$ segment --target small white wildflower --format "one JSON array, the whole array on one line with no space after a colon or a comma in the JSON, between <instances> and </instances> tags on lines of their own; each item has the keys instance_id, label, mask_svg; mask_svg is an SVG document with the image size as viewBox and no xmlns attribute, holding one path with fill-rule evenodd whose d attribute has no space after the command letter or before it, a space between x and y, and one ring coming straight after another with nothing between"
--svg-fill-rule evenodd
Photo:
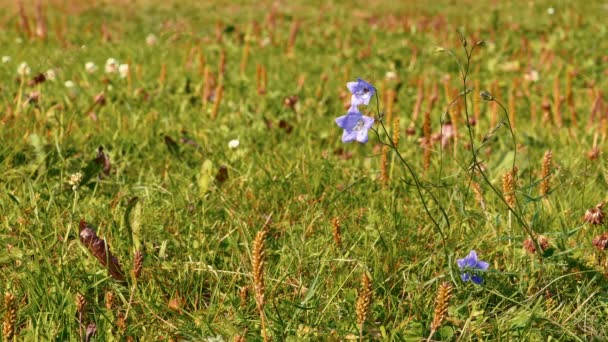
<instances>
[{"instance_id":1,"label":"small white wildflower","mask_svg":"<svg viewBox=\"0 0 608 342\"><path fill-rule=\"evenodd\" d=\"M83 178L83 176L81 172L78 172L71 175L69 181L69 185L73 186L72 187L72 190L75 191L77 190Z\"/></svg>"},{"instance_id":2,"label":"small white wildflower","mask_svg":"<svg viewBox=\"0 0 608 342\"><path fill-rule=\"evenodd\" d=\"M72 89L75 88L75 83L71 80L66 80L64 84L66 88Z\"/></svg>"},{"instance_id":3,"label":"small white wildflower","mask_svg":"<svg viewBox=\"0 0 608 342\"><path fill-rule=\"evenodd\" d=\"M105 72L108 73L116 73L118 70L118 65L119 65L117 60L113 58L108 58L105 64Z\"/></svg>"},{"instance_id":4,"label":"small white wildflower","mask_svg":"<svg viewBox=\"0 0 608 342\"><path fill-rule=\"evenodd\" d=\"M387 73L386 71L385 78L388 80L395 80L397 79L397 75L396 72L392 71L388 71Z\"/></svg>"},{"instance_id":5,"label":"small white wildflower","mask_svg":"<svg viewBox=\"0 0 608 342\"><path fill-rule=\"evenodd\" d=\"M27 63L23 62L18 66L17 71L17 73L21 76L25 76L30 74L31 70Z\"/></svg>"},{"instance_id":6,"label":"small white wildflower","mask_svg":"<svg viewBox=\"0 0 608 342\"><path fill-rule=\"evenodd\" d=\"M270 37L264 37L261 42L260 44L262 47L266 47L266 46L270 45L271 41Z\"/></svg>"},{"instance_id":7,"label":"small white wildflower","mask_svg":"<svg viewBox=\"0 0 608 342\"><path fill-rule=\"evenodd\" d=\"M119 69L119 73L121 78L125 78L128 76L129 72L129 65L127 64L120 64Z\"/></svg>"},{"instance_id":8,"label":"small white wildflower","mask_svg":"<svg viewBox=\"0 0 608 342\"><path fill-rule=\"evenodd\" d=\"M156 45L157 41L157 37L153 34L151 32L146 38L146 42L148 46L151 46Z\"/></svg>"},{"instance_id":9,"label":"small white wildflower","mask_svg":"<svg viewBox=\"0 0 608 342\"><path fill-rule=\"evenodd\" d=\"M9 56L5 56L7 55L3 56L2 57L2 63L9 63L11 61L11 57Z\"/></svg>"},{"instance_id":10,"label":"small white wildflower","mask_svg":"<svg viewBox=\"0 0 608 342\"><path fill-rule=\"evenodd\" d=\"M229 141L228 146L231 149L237 149L240 144L239 140L238 139L234 139Z\"/></svg>"},{"instance_id":11,"label":"small white wildflower","mask_svg":"<svg viewBox=\"0 0 608 342\"><path fill-rule=\"evenodd\" d=\"M95 63L91 62L87 62L85 65L85 69L87 73L91 74L95 72L98 68Z\"/></svg>"},{"instance_id":12,"label":"small white wildflower","mask_svg":"<svg viewBox=\"0 0 608 342\"><path fill-rule=\"evenodd\" d=\"M51 81L55 81L56 79L56 71L55 73L54 69L48 69L44 74L46 78L47 79Z\"/></svg>"},{"instance_id":13,"label":"small white wildflower","mask_svg":"<svg viewBox=\"0 0 608 342\"><path fill-rule=\"evenodd\" d=\"M547 10L547 12L549 15L553 15L555 13L555 9L553 7L549 7Z\"/></svg>"},{"instance_id":14,"label":"small white wildflower","mask_svg":"<svg viewBox=\"0 0 608 342\"><path fill-rule=\"evenodd\" d=\"M524 78L526 81L537 82L539 79L539 72L534 69L530 69L529 71L524 74Z\"/></svg>"}]
</instances>

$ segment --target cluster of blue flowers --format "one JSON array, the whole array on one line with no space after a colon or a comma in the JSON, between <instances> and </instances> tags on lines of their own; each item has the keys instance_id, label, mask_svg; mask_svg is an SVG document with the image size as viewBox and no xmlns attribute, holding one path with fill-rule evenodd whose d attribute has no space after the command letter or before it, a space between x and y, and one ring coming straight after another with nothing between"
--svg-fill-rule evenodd
<instances>
[{"instance_id":1,"label":"cluster of blue flowers","mask_svg":"<svg viewBox=\"0 0 608 342\"><path fill-rule=\"evenodd\" d=\"M374 122L374 118L362 114L357 107L360 105L368 105L376 90L372 85L358 78L356 82L347 82L347 87L352 94L351 101L351 105L346 115L337 118L335 121L338 126L344 129L342 138L342 142L351 142L355 140L361 143L366 143L368 140L368 131L372 126Z\"/></svg>"},{"instance_id":2,"label":"cluster of blue flowers","mask_svg":"<svg viewBox=\"0 0 608 342\"><path fill-rule=\"evenodd\" d=\"M476 284L480 284L484 281L481 275L480 276L481 271L487 270L489 266L489 263L479 260L475 250L471 250L468 256L462 259L458 259L457 263L462 272L461 278L464 282L471 281Z\"/></svg>"},{"instance_id":3,"label":"cluster of blue flowers","mask_svg":"<svg viewBox=\"0 0 608 342\"><path fill-rule=\"evenodd\" d=\"M347 87L352 94L351 101L351 105L346 115L341 116L335 119L336 124L344 130L342 138L342 142L348 143L356 140L361 143L366 143L368 140L368 131L372 126L374 122L374 118L364 115L359 111L358 106L363 105L368 105L376 91L375 87L359 78L354 82L348 82ZM480 272L486 271L489 266L487 262L479 260L475 251L471 250L468 256L462 259L458 259L457 263L461 271L461 279L465 282L471 281L476 284L480 284L484 281Z\"/></svg>"}]
</instances>

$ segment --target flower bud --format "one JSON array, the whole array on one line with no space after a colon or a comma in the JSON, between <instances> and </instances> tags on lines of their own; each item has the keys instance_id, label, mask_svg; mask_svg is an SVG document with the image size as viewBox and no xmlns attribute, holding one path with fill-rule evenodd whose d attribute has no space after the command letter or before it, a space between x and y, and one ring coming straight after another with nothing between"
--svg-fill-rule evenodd
<instances>
[{"instance_id":1,"label":"flower bud","mask_svg":"<svg viewBox=\"0 0 608 342\"><path fill-rule=\"evenodd\" d=\"M486 101L493 101L494 99L490 92L484 90L480 92L480 94L481 98Z\"/></svg>"}]
</instances>

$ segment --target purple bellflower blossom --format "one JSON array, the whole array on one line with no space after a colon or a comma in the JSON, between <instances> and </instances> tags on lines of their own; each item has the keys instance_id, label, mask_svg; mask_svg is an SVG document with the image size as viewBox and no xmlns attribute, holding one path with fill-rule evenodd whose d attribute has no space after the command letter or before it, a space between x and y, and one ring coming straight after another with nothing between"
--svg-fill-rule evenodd
<instances>
[{"instance_id":1,"label":"purple bellflower blossom","mask_svg":"<svg viewBox=\"0 0 608 342\"><path fill-rule=\"evenodd\" d=\"M351 106L355 107L359 105L368 105L376 90L372 85L359 78L358 77L357 81L347 83L347 87L352 94L351 102Z\"/></svg>"},{"instance_id":2,"label":"purple bellflower blossom","mask_svg":"<svg viewBox=\"0 0 608 342\"><path fill-rule=\"evenodd\" d=\"M462 259L458 259L457 263L460 269L463 273L461 274L461 278L464 282L471 281L476 284L481 284L483 281L483 279L479 273L486 270L490 266L487 262L479 260L475 251L471 250L468 256Z\"/></svg>"},{"instance_id":3,"label":"purple bellflower blossom","mask_svg":"<svg viewBox=\"0 0 608 342\"><path fill-rule=\"evenodd\" d=\"M352 106L349 110L346 115L336 118L335 121L338 126L344 129L342 140L343 143L351 142L355 140L361 143L366 143L368 140L368 131L372 126L374 122L374 118L366 116L359 112L356 107Z\"/></svg>"}]
</instances>

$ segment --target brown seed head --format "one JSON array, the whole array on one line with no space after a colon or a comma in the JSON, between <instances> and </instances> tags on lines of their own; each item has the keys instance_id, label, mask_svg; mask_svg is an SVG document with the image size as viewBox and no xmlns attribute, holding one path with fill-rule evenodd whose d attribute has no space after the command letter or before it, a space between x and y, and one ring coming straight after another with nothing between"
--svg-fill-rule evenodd
<instances>
[{"instance_id":1,"label":"brown seed head","mask_svg":"<svg viewBox=\"0 0 608 342\"><path fill-rule=\"evenodd\" d=\"M437 296L435 302L434 317L431 326L431 331L436 331L441 325L445 319L447 312L448 307L451 296L452 287L450 283L445 282L438 287Z\"/></svg>"},{"instance_id":2,"label":"brown seed head","mask_svg":"<svg viewBox=\"0 0 608 342\"><path fill-rule=\"evenodd\" d=\"M80 293L77 293L76 296L75 303L76 301L77 312L81 318L84 313L86 309L86 300L84 296Z\"/></svg>"},{"instance_id":3,"label":"brown seed head","mask_svg":"<svg viewBox=\"0 0 608 342\"><path fill-rule=\"evenodd\" d=\"M367 319L369 309L371 304L372 298L372 289L370 280L366 273L363 273L361 279L361 286L356 304L357 323L361 330L364 323Z\"/></svg>"},{"instance_id":4,"label":"brown seed head","mask_svg":"<svg viewBox=\"0 0 608 342\"><path fill-rule=\"evenodd\" d=\"M503 175L502 185L503 189L503 195L505 200L510 207L513 208L515 207L514 183L513 177L513 173L512 172L508 172Z\"/></svg>"},{"instance_id":5,"label":"brown seed head","mask_svg":"<svg viewBox=\"0 0 608 342\"><path fill-rule=\"evenodd\" d=\"M105 307L108 311L112 311L114 304L114 293L111 291L107 291L105 294L104 303L105 301Z\"/></svg>"},{"instance_id":6,"label":"brown seed head","mask_svg":"<svg viewBox=\"0 0 608 342\"><path fill-rule=\"evenodd\" d=\"M601 251L605 250L608 244L608 232L605 232L595 237L592 242L595 247Z\"/></svg>"},{"instance_id":7,"label":"brown seed head","mask_svg":"<svg viewBox=\"0 0 608 342\"><path fill-rule=\"evenodd\" d=\"M3 336L5 341L10 341L14 338L17 319L17 313L16 298L12 293L6 292L4 298L5 306L6 310L4 319L3 324Z\"/></svg>"},{"instance_id":8,"label":"brown seed head","mask_svg":"<svg viewBox=\"0 0 608 342\"><path fill-rule=\"evenodd\" d=\"M264 266L265 246L266 230L260 230L257 234L253 243L253 251L252 262L253 276L255 295L257 304L259 309L263 308L265 301L264 294L265 290L264 275Z\"/></svg>"},{"instance_id":9,"label":"brown seed head","mask_svg":"<svg viewBox=\"0 0 608 342\"><path fill-rule=\"evenodd\" d=\"M333 237L335 242L338 247L341 245L341 224L340 219L339 217L336 217L332 218L331 222L333 229Z\"/></svg>"},{"instance_id":10,"label":"brown seed head","mask_svg":"<svg viewBox=\"0 0 608 342\"><path fill-rule=\"evenodd\" d=\"M120 333L124 333L126 331L127 325L127 321L126 317L124 313L120 311L117 315L115 324L117 329Z\"/></svg>"},{"instance_id":11,"label":"brown seed head","mask_svg":"<svg viewBox=\"0 0 608 342\"><path fill-rule=\"evenodd\" d=\"M524 240L523 245L524 249L529 253L531 254L535 254L536 252L536 247L532 239L528 238L529 239ZM539 246L543 252L547 250L549 247L549 239L542 235L538 235L537 238L537 242Z\"/></svg>"},{"instance_id":12,"label":"brown seed head","mask_svg":"<svg viewBox=\"0 0 608 342\"><path fill-rule=\"evenodd\" d=\"M595 207L591 209L587 210L584 216L584 221L593 225L599 225L603 224L604 217L605 215L602 209L605 202L601 202Z\"/></svg>"},{"instance_id":13,"label":"brown seed head","mask_svg":"<svg viewBox=\"0 0 608 342\"><path fill-rule=\"evenodd\" d=\"M550 151L546 151L543 158L541 174L541 178L542 180L540 186L540 192L543 196L547 194L549 190L550 185L549 178L551 168L552 158L552 152Z\"/></svg>"}]
</instances>

